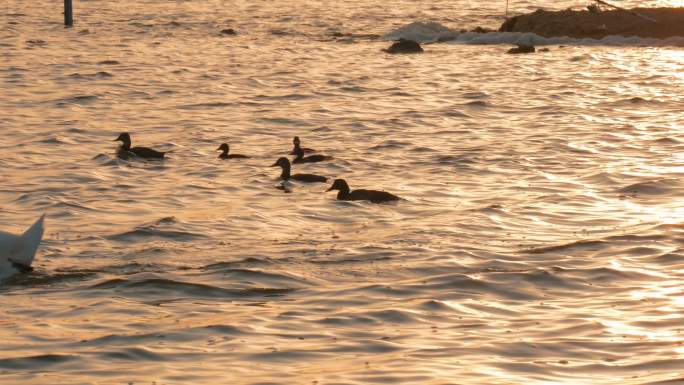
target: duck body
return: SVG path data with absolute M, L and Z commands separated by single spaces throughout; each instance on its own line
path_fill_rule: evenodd
M 296 147 L 295 152 L 296 156 L 292 163 L 296 164 L 303 163 L 312 163 L 325 161 L 333 159 L 333 156 L 319 155 L 321 154 L 306 156 L 305 158 L 303 149 L 300 147 Z
M 395 195 L 385 191 L 362 189 L 351 191 L 347 183 L 344 179 L 336 179 L 331 187 L 326 191 L 338 190 L 337 200 L 355 201 L 362 200 L 366 200 L 375 203 L 381 203 L 401 200 L 401 198 Z
M 280 157 L 271 167 L 280 166 L 282 170 L 280 178 L 285 181 L 290 180 L 295 180 L 303 182 L 312 183 L 318 182 L 323 183 L 327 182 L 328 178 L 323 176 L 312 174 L 291 174 L 291 165 L 289 160 L 284 157 Z
M 161 152 L 150 148 L 144 147 L 131 147 L 131 136 L 127 133 L 122 133 L 114 140 L 123 142 L 121 146 L 117 152 L 117 157 L 124 159 L 129 159 L 133 156 L 145 159 L 163 159 L 165 156 L 165 152 Z
M 297 154 L 297 150 L 300 149 L 305 153 L 312 153 L 317 151 L 313 149 L 301 147 L 301 141 L 299 137 L 297 136 L 296 135 L 293 139 L 293 143 L 294 147 L 292 151 L 288 154 L 291 155 L 295 155 Z
M 250 158 L 249 156 L 240 154 L 229 154 L 229 147 L 227 143 L 223 143 L 217 150 L 218 151 L 222 151 L 222 152 L 218 157 L 225 160 L 228 159 L 243 159 Z
M 16 274 L 27 273 L 33 270 L 31 266 L 44 232 L 44 214 L 27 230 L 22 235 L 17 235 L 0 231 L 0 281 L 10 277 Z

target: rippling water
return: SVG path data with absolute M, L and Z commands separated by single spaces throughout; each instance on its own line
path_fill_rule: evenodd
M 500 25 L 505 2 L 319 1 L 75 1 L 75 29 L 61 27 L 61 2 L 5 0 L 0 18 L 0 128 L 0 219 L 3 230 L 20 232 L 45 211 L 47 232 L 32 274 L 7 281 L 0 289 L 0 383 L 5 384 L 372 384 L 683 384 L 684 236 L 682 196 L 684 184 L 684 54 L 681 41 L 547 41 L 550 52 L 518 57 L 503 54 L 519 36 L 492 34 L 482 41 L 462 34 L 458 42 L 426 45 L 424 55 L 392 56 L 380 52 L 390 43 L 374 36 L 416 34 L 415 21 L 432 22 L 453 29 Z M 293 135 L 302 136 L 304 145 L 335 156 L 333 162 L 294 167 L 296 171 L 346 178 L 353 188 L 385 189 L 406 198 L 397 204 L 337 202 L 324 184 L 296 185 L 289 195 L 275 188 L 279 170 L 268 166 L 290 150 Z M 116 160 L 114 137 L 129 130 L 135 143 L 173 151 L 164 163 Z M 245 161 L 219 161 L 215 148 L 226 140 L 233 151 L 254 156 Z M 511 2 L 513 14 L 537 9 L 539 3 Z M 554 9 L 583 4 L 546 1 Z M 683 5 L 632 1 L 621 5 Z M 221 35 L 224 28 L 235 28 L 237 36 Z

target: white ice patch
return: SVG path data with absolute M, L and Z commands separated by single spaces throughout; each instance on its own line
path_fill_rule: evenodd
M 383 39 L 388 40 L 398 40 L 401 38 L 415 41 L 421 43 L 449 40 L 453 40 L 457 38 L 460 32 L 451 29 L 436 22 L 413 22 L 383 36 Z

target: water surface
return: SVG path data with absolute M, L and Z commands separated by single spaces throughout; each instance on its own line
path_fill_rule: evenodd
M 427 45 L 423 55 L 391 56 L 380 51 L 390 44 L 379 37 L 392 32 L 407 36 L 418 31 L 413 22 L 432 22 L 454 31 L 477 26 L 498 27 L 502 20 L 504 2 L 320 1 L 76 1 L 76 27 L 63 29 L 60 2 L 8 0 L 0 17 L 0 181 L 0 222 L 4 230 L 20 232 L 45 211 L 47 231 L 32 274 L 9 281 L 0 288 L 0 382 L 8 384 L 482 384 L 676 384 L 684 377 L 682 327 L 684 258 L 682 217 L 684 132 L 684 55 L 681 43 L 619 39 L 603 41 L 546 41 L 550 52 L 520 57 L 503 54 L 519 36 L 491 34 L 483 42 L 463 34 L 457 42 Z M 296 184 L 289 194 L 275 188 L 279 170 L 268 166 L 291 149 L 292 136 L 300 135 L 304 145 L 335 156 L 334 162 L 296 166 L 295 171 L 347 178 L 352 188 L 386 189 L 406 199 L 391 205 L 336 201 L 325 184 Z M 136 144 L 172 151 L 165 162 L 118 161 L 113 140 L 123 130 L 131 133 Z M 221 162 L 215 150 L 222 141 L 252 159 Z M 534 11 L 540 3 L 511 3 L 511 13 Z M 567 1 L 542 3 L 553 9 L 582 5 Z M 624 2 L 628 5 L 682 5 L 671 2 Z M 236 37 L 219 33 L 233 27 Z

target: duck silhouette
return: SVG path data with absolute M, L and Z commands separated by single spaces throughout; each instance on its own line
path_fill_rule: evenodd
M 303 149 L 300 147 L 295 147 L 295 154 L 296 156 L 292 163 L 296 164 L 301 163 L 312 163 L 325 161 L 333 159 L 333 157 L 319 154 L 307 156 L 305 158 Z
M 280 178 L 285 181 L 292 180 L 311 183 L 316 182 L 320 182 L 324 183 L 329 179 L 323 176 L 311 174 L 291 174 L 291 165 L 289 160 L 284 157 L 280 157 L 271 167 L 281 166 L 282 172 Z
M 132 156 L 134 156 L 145 159 L 163 159 L 165 155 L 165 152 L 161 152 L 150 148 L 144 147 L 131 147 L 131 139 L 130 135 L 126 132 L 119 135 L 114 141 L 121 141 L 122 143 L 121 147 L 118 149 L 117 154 L 118 157 L 124 159 L 128 159 Z
M 226 159 L 240 159 L 249 158 L 251 157 L 245 155 L 239 154 L 229 154 L 229 145 L 226 143 L 222 143 L 217 150 L 218 151 L 222 151 L 222 152 L 218 157 L 225 160 Z
M 302 148 L 300 138 L 296 135 L 293 139 L 293 143 L 294 147 L 292 151 L 288 154 L 291 155 L 296 155 L 296 149 L 301 148 L 304 153 L 309 153 L 316 152 L 316 150 L 309 148 Z
M 345 200 L 349 201 L 366 200 L 375 203 L 391 202 L 400 200 L 401 198 L 388 192 L 384 191 L 361 189 L 351 191 L 349 186 L 344 179 L 336 179 L 327 191 L 338 190 L 337 200 Z

